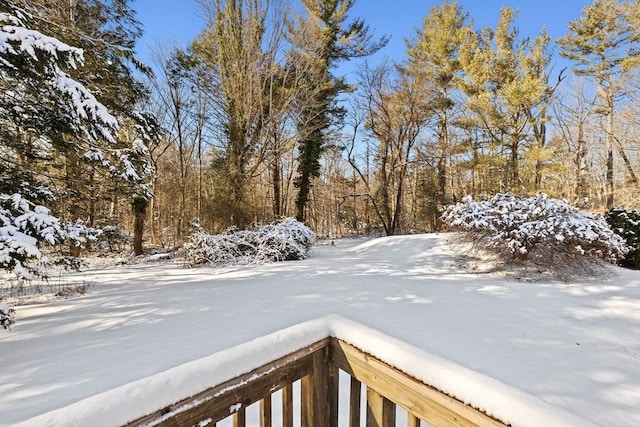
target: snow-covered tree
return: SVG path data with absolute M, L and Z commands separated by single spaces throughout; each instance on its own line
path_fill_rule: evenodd
M 82 84 L 71 78 L 66 70 L 75 68 L 83 62 L 83 51 L 28 27 L 31 16 L 15 6 L 12 1 L 0 0 L 0 86 L 0 109 L 3 113 L 1 132 L 3 151 L 8 149 L 24 157 L 41 157 L 52 149 L 65 147 L 64 135 L 73 135 L 83 138 L 90 143 L 95 155 L 100 155 L 100 150 L 92 144 L 99 140 L 114 141 L 118 121 L 107 110 Z
M 39 248 L 39 243 L 56 244 L 69 240 L 80 244 L 95 238 L 95 233 L 80 223 L 64 223 L 50 213 L 48 209 L 40 205 L 35 205 L 17 193 L 12 195 L 0 194 L 0 268 L 14 272 L 19 280 L 26 280 L 45 275 L 40 266 L 48 262 Z
M 448 207 L 442 218 L 454 228 L 464 231 L 477 241 L 513 259 L 528 259 L 537 258 L 550 261 L 556 259 L 568 259 L 586 256 L 614 262 L 623 257 L 628 250 L 623 239 L 612 231 L 603 217 L 597 214 L 578 210 L 562 200 L 549 198 L 544 193 L 528 198 L 519 197 L 509 193 L 500 193 L 485 201 L 475 201 L 469 196 L 461 203 Z
M 83 48 L 83 66 L 68 70 L 71 77 L 80 83 L 91 92 L 99 95 L 100 102 L 117 118 L 120 129 L 114 142 L 99 144 L 100 153 L 87 150 L 82 139 L 72 135 L 65 136 L 70 148 L 59 153 L 64 185 L 58 185 L 56 209 L 69 220 L 83 219 L 92 225 L 101 225 L 101 218 L 117 216 L 125 212 L 118 212 L 121 205 L 127 204 L 132 208 L 135 224 L 142 224 L 141 219 L 150 196 L 148 183 L 151 170 L 148 161 L 148 145 L 150 138 L 146 138 L 156 126 L 153 117 L 136 111 L 136 107 L 147 98 L 148 92 L 138 76 L 149 75 L 152 71 L 135 57 L 135 45 L 142 32 L 142 24 L 136 19 L 135 10 L 131 6 L 132 0 L 13 0 L 31 15 L 34 28 L 46 33 L 70 45 Z M 140 227 L 135 227 L 134 233 L 141 234 Z M 134 241 L 141 242 L 143 237 L 137 236 Z M 143 250 L 135 244 L 137 254 Z M 71 247 L 72 252 L 77 254 L 78 248 Z M 87 158 L 86 151 L 92 153 Z
M 131 62 L 137 69 L 146 70 L 133 56 L 133 43 L 141 30 L 125 0 L 86 2 L 0 0 L 0 113 L 0 152 L 0 192 L 10 195 L 16 193 L 35 203 L 42 203 L 51 207 L 61 216 L 72 222 L 82 218 L 92 226 L 96 217 L 96 202 L 105 197 L 130 201 L 137 223 L 143 224 L 144 207 L 152 195 L 147 184 L 153 171 L 148 160 L 147 144 L 161 132 L 152 116 L 135 111 L 135 104 L 145 96 L 145 91 L 133 77 Z M 66 43 L 62 39 L 92 48 L 86 51 Z M 135 228 L 141 234 L 136 240 L 141 242 L 142 227 Z M 78 247 L 72 244 L 72 255 Z M 100 101 L 92 94 L 100 93 Z
M 55 186 L 59 183 L 61 166 L 59 159 L 70 153 L 75 153 L 77 161 L 100 167 L 114 181 L 128 185 L 130 197 L 147 200 L 151 196 L 144 182 L 152 171 L 146 161 L 146 141 L 158 132 L 152 117 L 140 114 L 131 116 L 129 120 L 134 137 L 122 138 L 124 118 L 117 119 L 82 83 L 71 77 L 71 73 L 84 63 L 83 51 L 32 28 L 35 20 L 34 16 L 11 0 L 0 0 L 0 268 L 16 273 L 21 280 L 44 274 L 41 265 L 46 262 L 40 249 L 41 244 L 59 244 L 66 240 L 76 246 L 91 238 L 93 231 L 75 218 L 70 222 L 62 221 L 45 206 L 54 202 L 56 198 Z

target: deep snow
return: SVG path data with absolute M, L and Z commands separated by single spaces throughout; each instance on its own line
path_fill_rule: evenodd
M 247 267 L 182 269 L 178 264 L 159 263 L 88 271 L 75 277 L 95 283 L 87 295 L 75 299 L 18 307 L 14 330 L 0 333 L 0 424 L 10 425 L 92 396 L 229 349 L 281 329 L 331 314 L 339 314 L 416 347 L 419 351 L 496 381 L 603 426 L 638 426 L 640 422 L 640 273 L 616 268 L 605 278 L 562 283 L 548 281 L 526 282 L 500 277 L 486 260 L 477 259 L 468 246 L 454 243 L 448 234 L 381 238 L 363 242 L 343 240 L 315 247 L 308 260 Z

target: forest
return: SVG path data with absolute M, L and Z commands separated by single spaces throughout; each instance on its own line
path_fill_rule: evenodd
M 568 24 L 566 35 L 554 41 L 543 29 L 539 34 L 519 34 L 517 11 L 506 7 L 496 12 L 496 27 L 473 28 L 473 18 L 456 2 L 443 2 L 426 11 L 421 26 L 406 43 L 406 59 L 371 65 L 364 60 L 352 82 L 338 72 L 342 65 L 380 51 L 389 39 L 349 14 L 355 0 L 198 0 L 207 25 L 185 50 L 165 45 L 154 50 L 152 64 L 141 63 L 134 49 L 144 29 L 130 0 L 0 0 L 0 121 L 0 214 L 4 224 L 2 266 L 25 276 L 36 272 L 42 243 L 56 244 L 68 264 L 83 251 L 100 249 L 142 251 L 150 247 L 180 248 L 197 229 L 217 233 L 231 228 L 246 229 L 291 216 L 308 225 L 318 236 L 333 237 L 374 233 L 388 235 L 443 230 L 443 209 L 469 196 L 482 201 L 505 191 L 525 198 L 541 193 L 565 200 L 579 208 L 602 213 L 620 206 L 640 208 L 640 5 L 635 1 L 595 0 Z M 559 56 L 571 65 L 559 70 L 553 59 Z

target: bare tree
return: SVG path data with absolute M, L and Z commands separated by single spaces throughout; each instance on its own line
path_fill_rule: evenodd
M 160 122 L 167 131 L 167 139 L 175 151 L 178 174 L 177 186 L 178 194 L 174 226 L 176 243 L 180 243 L 185 231 L 189 180 L 193 170 L 194 155 L 198 137 L 198 114 L 189 83 L 184 73 L 184 66 L 181 62 L 182 53 L 176 47 L 160 46 L 154 50 L 153 57 L 156 68 L 156 77 L 150 81 L 155 112 Z M 151 150 L 157 164 L 158 159 L 169 149 L 168 145 L 161 145 Z M 151 215 L 155 214 L 151 209 Z
M 586 199 L 588 195 L 587 190 L 588 182 L 588 173 L 587 158 L 589 150 L 585 133 L 589 124 L 594 118 L 596 107 L 596 95 L 589 96 L 585 92 L 584 82 L 579 82 L 574 86 L 574 90 L 557 99 L 553 106 L 557 131 L 567 146 L 569 153 L 574 153 L 572 161 L 574 168 L 574 188 L 573 193 L 576 200 Z
M 437 93 L 409 75 L 404 74 L 394 67 L 386 63 L 378 67 L 372 69 L 365 66 L 360 73 L 360 83 L 361 91 L 360 102 L 366 113 L 365 128 L 378 143 L 375 152 L 375 159 L 378 169 L 377 173 L 379 202 L 385 233 L 391 235 L 400 231 L 404 202 L 404 192 L 409 164 L 413 159 L 413 153 L 419 137 L 434 114 L 434 108 L 437 102 Z

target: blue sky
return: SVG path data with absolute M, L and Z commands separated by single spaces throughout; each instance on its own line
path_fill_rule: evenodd
M 520 31 L 520 36 L 536 37 L 544 26 L 553 39 L 565 35 L 567 24 L 581 15 L 582 8 L 590 4 L 591 0 L 460 0 L 458 2 L 474 20 L 476 29 L 486 26 L 495 26 L 501 6 L 509 6 L 520 11 L 515 23 Z M 356 0 L 351 16 L 363 18 L 376 35 L 388 35 L 392 38 L 387 46 L 372 58 L 373 63 L 385 57 L 399 62 L 406 57 L 404 39 L 413 36 L 432 6 L 441 2 L 429 0 Z M 143 37 L 138 43 L 138 52 L 141 59 L 148 62 L 150 48 L 159 43 L 174 42 L 179 46 L 186 46 L 202 28 L 204 23 L 200 16 L 200 7 L 192 0 L 134 0 L 132 5 L 144 27 L 145 33 Z

